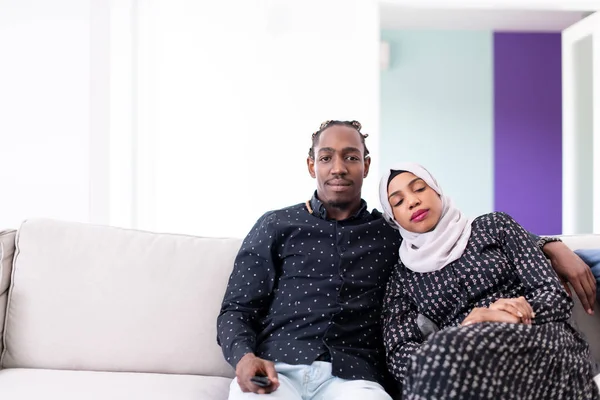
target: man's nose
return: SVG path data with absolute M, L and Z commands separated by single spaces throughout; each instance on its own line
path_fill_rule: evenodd
M 345 174 L 347 173 L 347 169 L 345 164 L 343 158 L 339 157 L 335 157 L 333 160 L 333 165 L 331 173 L 334 174 Z

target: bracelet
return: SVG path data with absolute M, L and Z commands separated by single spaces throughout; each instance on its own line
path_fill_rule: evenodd
M 543 249 L 543 247 L 549 243 L 554 242 L 562 242 L 562 240 L 558 237 L 539 237 L 539 239 L 537 242 L 538 247 L 541 249 Z

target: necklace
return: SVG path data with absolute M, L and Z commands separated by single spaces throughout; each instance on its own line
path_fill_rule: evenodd
M 307 200 L 305 204 L 305 205 L 307 209 L 310 214 L 313 214 L 313 211 L 310 205 L 310 200 Z

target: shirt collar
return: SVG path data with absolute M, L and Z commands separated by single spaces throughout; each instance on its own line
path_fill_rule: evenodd
M 328 220 L 327 216 L 327 212 L 325 207 L 323 203 L 319 200 L 317 196 L 317 192 L 315 191 L 310 201 L 310 205 L 313 211 L 313 215 L 322 219 Z M 361 199 L 360 207 L 356 213 L 348 219 L 352 219 L 361 217 L 367 210 L 367 204 L 365 200 Z

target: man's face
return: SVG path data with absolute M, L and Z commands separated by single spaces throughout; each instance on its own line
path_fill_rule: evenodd
M 364 158 L 364 148 L 358 131 L 350 127 L 337 125 L 328 128 L 321 132 L 318 142 L 314 149 L 315 156 L 314 160 L 309 157 L 307 161 L 309 172 L 312 177 L 317 179 L 317 192 L 319 199 L 328 206 L 344 210 L 360 201 L 363 178 L 367 176 L 371 158 Z

